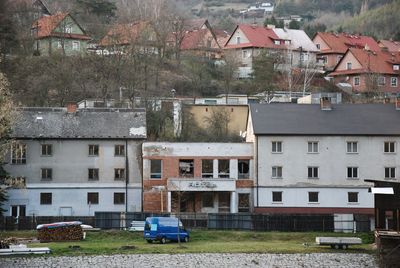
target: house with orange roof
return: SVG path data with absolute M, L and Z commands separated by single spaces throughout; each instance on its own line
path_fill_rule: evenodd
M 356 35 L 345 33 L 319 32 L 312 38 L 314 43 L 320 51 L 318 54 L 318 58 L 320 62 L 322 62 L 326 71 L 332 71 L 344 55 L 349 48 L 357 48 L 362 49 L 366 48 L 372 51 L 380 51 L 381 49 L 378 44 L 373 38 L 368 36 Z
M 238 70 L 238 74 L 239 78 L 247 78 L 251 76 L 253 59 L 258 56 L 261 52 L 266 50 L 272 53 L 279 52 L 283 54 L 285 59 L 289 59 L 282 65 L 293 67 L 302 67 L 314 64 L 316 59 L 317 48 L 302 30 L 278 29 L 278 28 L 253 25 L 246 25 L 242 24 L 237 26 L 226 43 L 223 49 L 234 51 L 235 55 L 239 62 L 240 66 Z
M 392 53 L 395 53 L 400 52 L 400 43 L 399 41 L 389 40 L 379 40 L 378 43 L 382 50 L 384 50 L 388 51 Z
M 35 40 L 35 54 L 48 56 L 57 53 L 68 55 L 76 55 L 86 53 L 87 43 L 91 38 L 73 17 L 68 13 L 58 13 L 48 16 L 44 16 L 40 18 L 32 24 L 31 32 Z
M 400 53 L 391 53 L 387 51 L 374 51 L 365 49 L 353 48 L 349 48 L 332 72 L 328 75 L 333 78 L 335 83 L 347 83 L 351 85 L 353 93 L 389 93 L 396 94 L 400 92 L 399 78 L 400 70 Z

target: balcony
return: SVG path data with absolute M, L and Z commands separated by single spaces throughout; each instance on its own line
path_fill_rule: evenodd
M 236 191 L 236 180 L 228 178 L 212 179 L 196 178 L 191 179 L 183 178 L 168 178 L 168 190 L 171 191 Z

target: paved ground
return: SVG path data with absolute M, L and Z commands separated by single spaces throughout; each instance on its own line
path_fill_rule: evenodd
M 156 268 L 160 267 L 211 267 L 215 268 L 224 267 L 269 267 L 273 268 L 282 267 L 347 267 L 358 267 L 363 268 L 378 267 L 376 262 L 374 256 L 365 254 L 322 253 L 324 254 L 178 254 L 174 255 L 164 254 L 123 255 L 101 256 L 60 257 L 50 257 L 28 258 L 24 257 L 10 258 L 0 258 L 0 267 L 14 268 L 30 267 L 28 268 L 57 267 L 71 267 L 75 268 L 88 267 L 104 268 L 107 267 L 152 267 Z

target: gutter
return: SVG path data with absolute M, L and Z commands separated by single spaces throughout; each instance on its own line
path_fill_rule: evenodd
M 129 140 L 125 139 L 125 168 L 126 172 L 125 177 L 125 212 L 126 214 L 128 211 L 128 191 L 129 173 L 129 169 L 128 152 L 128 141 Z

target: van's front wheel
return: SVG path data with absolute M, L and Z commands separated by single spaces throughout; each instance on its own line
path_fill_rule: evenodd
M 162 243 L 160 244 L 165 244 L 166 242 L 166 238 L 164 237 L 162 237 L 160 241 Z
M 147 240 L 148 243 L 152 243 L 154 241 L 152 240 Z

